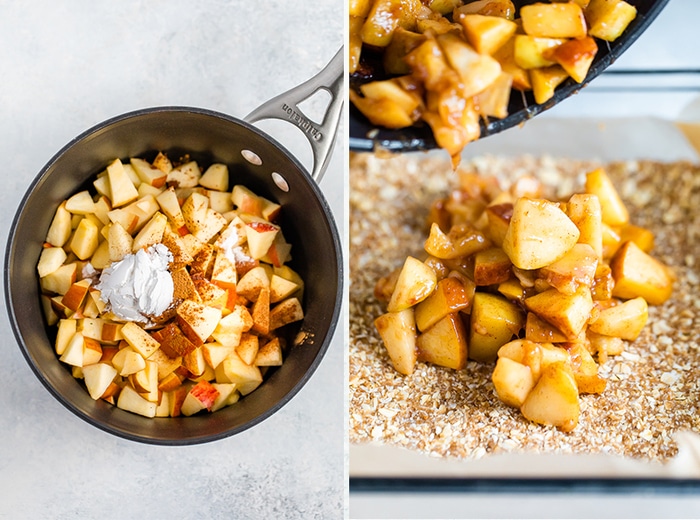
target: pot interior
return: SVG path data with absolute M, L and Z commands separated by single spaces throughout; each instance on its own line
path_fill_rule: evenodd
M 317 367 L 330 342 L 339 314 L 342 290 L 341 247 L 332 214 L 321 192 L 299 163 L 268 136 L 246 123 L 228 116 L 200 109 L 167 107 L 138 111 L 112 119 L 88 131 L 71 142 L 52 159 L 35 179 L 21 203 L 10 232 L 6 255 L 5 278 L 7 307 L 16 337 L 30 366 L 49 391 L 70 410 L 97 427 L 128 439 L 157 444 L 193 444 L 225 437 L 246 429 L 271 415 L 296 394 Z M 221 161 L 229 166 L 230 184 L 243 184 L 257 193 L 282 205 L 281 225 L 287 241 L 292 244 L 292 260 L 289 264 L 305 281 L 304 300 L 305 318 L 299 327 L 300 343 L 290 342 L 283 365 L 267 373 L 265 383 L 234 405 L 215 412 L 180 418 L 145 418 L 122 410 L 103 401 L 93 401 L 82 385 L 57 358 L 53 349 L 53 332 L 44 324 L 36 266 L 49 225 L 60 202 L 79 190 L 90 186 L 96 174 L 115 158 L 144 157 L 151 160 L 159 150 L 175 160 L 186 152 L 202 166 Z M 282 175 L 289 191 L 281 190 L 273 179 L 273 173 Z

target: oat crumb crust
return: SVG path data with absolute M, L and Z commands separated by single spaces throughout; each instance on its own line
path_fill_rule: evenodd
M 351 443 L 373 442 L 402 447 L 439 457 L 477 459 L 493 453 L 605 453 L 652 461 L 667 461 L 679 452 L 671 436 L 682 429 L 700 432 L 700 415 L 697 408 L 700 391 L 700 166 L 686 162 L 662 163 L 642 160 L 604 165 L 629 209 L 632 222 L 653 230 L 657 241 L 652 254 L 673 268 L 678 278 L 671 299 L 659 307 L 650 306 L 649 322 L 639 338 L 627 347 L 622 355 L 610 358 L 599 370 L 609 383 L 602 395 L 582 395 L 579 424 L 571 434 L 528 422 L 518 411 L 499 402 L 490 379 L 493 366 L 470 362 L 462 372 L 419 363 L 411 376 L 402 376 L 393 369 L 372 321 L 384 311 L 372 294 L 376 280 L 402 264 L 408 254 L 420 254 L 426 235 L 425 220 L 431 201 L 457 186 L 457 179 L 445 158 L 422 154 L 388 155 L 361 153 L 350 157 L 350 214 L 349 439 Z M 498 177 L 505 184 L 523 175 L 535 175 L 563 195 L 581 190 L 584 174 L 600 163 L 545 157 L 504 158 L 485 156 L 464 160 L 460 168 Z

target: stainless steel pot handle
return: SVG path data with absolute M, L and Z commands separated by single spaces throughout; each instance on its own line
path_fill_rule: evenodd
M 275 118 L 291 123 L 299 128 L 311 145 L 314 162 L 311 177 L 318 183 L 321 179 L 328 165 L 335 140 L 341 115 L 344 98 L 343 93 L 344 73 L 344 54 L 342 46 L 327 65 L 317 74 L 303 83 L 267 101 L 245 117 L 244 120 L 251 123 L 265 119 Z M 323 117 L 322 123 L 318 124 L 311 120 L 299 109 L 297 105 L 322 89 L 332 95 Z

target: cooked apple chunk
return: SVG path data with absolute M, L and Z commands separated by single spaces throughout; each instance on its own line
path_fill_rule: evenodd
M 400 373 L 406 375 L 412 374 L 417 360 L 416 338 L 417 334 L 413 308 L 409 308 L 396 312 L 389 312 L 377 317 L 374 323 L 395 369 Z

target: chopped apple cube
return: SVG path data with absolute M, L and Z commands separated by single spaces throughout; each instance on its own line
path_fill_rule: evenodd
M 397 312 L 403 310 L 416 304 L 428 297 L 433 291 L 437 285 L 437 281 L 435 273 L 429 266 L 413 257 L 409 256 L 405 261 L 397 280 L 395 288 L 393 292 L 387 308 L 388 312 Z
M 553 38 L 584 38 L 587 33 L 586 21 L 581 6 L 574 2 L 560 3 L 548 3 L 538 2 L 533 4 L 521 6 L 520 15 L 524 32 L 530 36 Z
M 539 424 L 552 425 L 566 432 L 573 430 L 577 425 L 580 412 L 579 393 L 572 370 L 568 364 L 558 362 L 545 367 L 534 388 L 530 391 L 521 407 L 522 414 L 528 419 Z
M 47 247 L 42 250 L 37 267 L 39 277 L 43 277 L 54 272 L 60 267 L 61 267 L 67 258 L 65 250 L 61 247 Z
M 101 398 L 107 389 L 112 383 L 117 375 L 117 372 L 115 368 L 109 364 L 105 363 L 97 363 L 83 368 L 83 375 L 86 387 L 91 397 L 96 400 Z
M 394 367 L 400 373 L 406 375 L 412 374 L 417 360 L 416 337 L 416 327 L 413 308 L 409 308 L 396 312 L 388 312 L 376 318 L 374 324 L 382 340 Z
M 610 266 L 615 283 L 612 293 L 614 297 L 629 299 L 641 296 L 650 304 L 659 305 L 666 301 L 671 295 L 673 288 L 674 278 L 670 270 L 663 264 L 639 248 L 634 242 L 628 241 L 622 245 L 610 262 Z
M 520 408 L 535 384 L 533 376 L 529 367 L 506 357 L 499 357 L 492 375 L 492 381 L 497 394 L 500 400 L 506 404 L 513 407 Z
M 91 220 L 87 218 L 83 218 L 80 222 L 70 242 L 70 250 L 81 260 L 87 260 L 93 255 L 99 244 L 99 230 L 97 225 Z
M 555 203 L 541 199 L 519 198 L 514 205 L 513 212 L 508 229 L 504 238 L 503 249 L 516 267 L 529 270 L 538 269 L 552 263 L 565 255 L 576 243 L 580 235 L 578 228 L 564 212 Z
M 152 353 L 160 348 L 160 344 L 140 326 L 134 322 L 126 322 L 121 329 L 121 334 L 129 345 L 145 359 L 148 359 L 152 354 Z
M 72 230 L 71 221 L 72 215 L 66 208 L 66 204 L 65 201 L 60 204 L 55 213 L 46 236 L 46 241 L 56 247 L 63 247 L 67 242 L 70 237 Z
M 612 41 L 616 40 L 634 19 L 637 13 L 636 7 L 622 0 L 591 0 L 585 11 L 585 16 L 588 23 L 588 33 L 592 36 L 603 40 Z
M 496 359 L 499 348 L 516 336 L 524 325 L 525 318 L 518 305 L 500 296 L 482 292 L 477 292 L 474 296 L 471 313 L 469 333 L 469 357 L 474 360 L 484 362 L 490 362 Z
M 221 364 L 223 370 L 230 382 L 236 384 L 237 388 L 242 395 L 246 395 L 253 391 L 261 384 L 263 379 L 259 368 L 245 363 L 236 353 L 231 353 Z
M 155 417 L 157 407 L 157 403 L 149 401 L 143 397 L 134 389 L 131 386 L 127 385 L 122 388 L 117 401 L 117 407 L 127 411 L 147 417 Z
M 452 313 L 443 318 L 430 328 L 417 337 L 416 344 L 418 351 L 418 360 L 457 370 L 465 369 L 467 360 L 467 333 L 459 313 Z
M 138 192 L 120 160 L 117 159 L 107 166 L 107 176 L 109 184 L 109 190 L 112 207 L 117 208 L 138 199 Z

